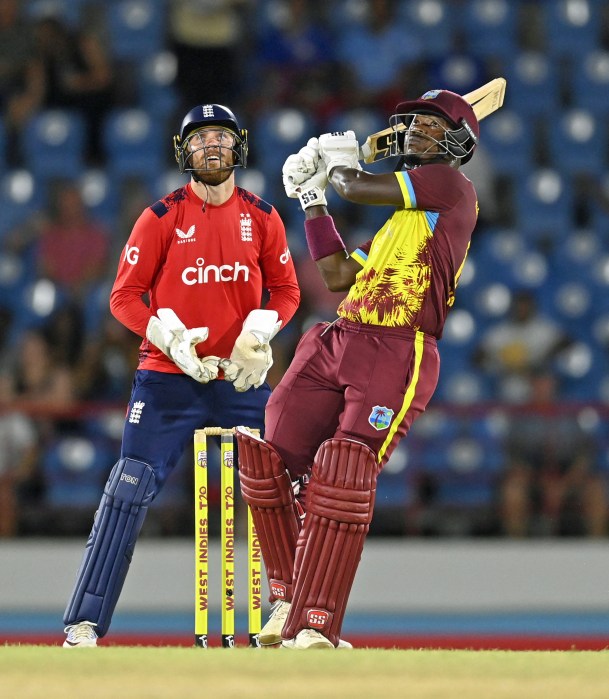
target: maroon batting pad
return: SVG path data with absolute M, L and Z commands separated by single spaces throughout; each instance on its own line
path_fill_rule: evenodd
M 298 541 L 295 579 L 292 604 L 283 633 L 284 638 L 292 638 L 302 629 L 308 627 L 318 630 L 336 646 L 338 642 L 348 599 L 373 514 L 376 483 L 379 467 L 375 453 L 363 443 L 341 439 L 331 439 L 323 443 L 317 453 L 307 496 L 305 522 Z
M 295 551 L 300 529 L 300 520 L 290 477 L 280 456 L 271 445 L 239 429 L 236 431 L 239 459 L 239 473 L 242 495 L 250 508 L 261 548 L 271 592 L 270 602 L 280 598 L 291 602 Z

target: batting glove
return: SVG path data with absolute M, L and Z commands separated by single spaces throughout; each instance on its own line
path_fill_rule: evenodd
M 345 132 L 336 132 L 324 134 L 319 137 L 319 152 L 326 166 L 326 173 L 329 178 L 331 171 L 338 166 L 362 170 L 359 161 L 360 147 L 355 135 L 354 131 L 350 130 Z
M 297 154 L 290 155 L 286 160 L 282 169 L 283 182 L 286 193 L 289 198 L 295 198 L 298 196 L 297 187 L 314 174 L 315 174 L 320 160 L 319 149 L 319 143 L 317 138 L 311 138 L 303 148 L 301 148 Z
M 312 206 L 327 205 L 327 201 L 325 195 L 325 189 L 328 183 L 328 179 L 326 173 L 326 166 L 323 160 L 319 160 L 316 172 L 301 184 L 297 189 L 297 193 L 302 209 L 305 210 Z
M 152 316 L 149 321 L 146 332 L 146 336 L 149 341 L 173 360 L 176 365 L 186 374 L 201 383 L 206 383 L 217 378 L 219 369 L 220 357 L 208 356 L 201 359 L 197 356 L 195 346 L 208 338 L 208 327 L 203 327 L 188 329 L 171 308 L 162 308 L 157 310 L 157 316 Z
M 242 330 L 234 345 L 230 359 L 224 359 L 220 360 L 220 366 L 224 371 L 225 379 L 232 382 L 237 392 L 246 392 L 250 387 L 258 388 L 265 380 L 267 374 L 273 363 L 270 341 L 278 331 L 281 325 L 276 311 L 258 309 L 250 312 L 243 325 Z

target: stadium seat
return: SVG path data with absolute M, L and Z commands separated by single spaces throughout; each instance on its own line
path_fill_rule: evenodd
M 520 175 L 524 172 L 531 169 L 535 164 L 534 129 L 523 117 L 518 111 L 505 108 L 495 114 L 481 126 L 481 142 L 491 158 L 494 171 L 497 175 L 506 175 L 511 176 Z
M 35 114 L 21 133 L 21 148 L 27 163 L 27 168 L 37 177 L 47 180 L 51 178 L 76 178 L 82 173 L 84 166 L 85 123 L 82 115 L 74 111 L 58 109 L 54 110 L 44 110 Z
M 516 180 L 514 188 L 514 199 L 516 207 L 518 228 L 526 236 L 539 238 L 545 236 L 553 237 L 557 235 L 564 236 L 571 227 L 574 214 L 574 196 L 572 187 L 567 177 L 557 171 L 550 168 L 540 168 Z
M 500 57 L 511 60 L 518 50 L 517 32 L 518 12 L 518 5 L 511 0 L 469 0 L 463 9 L 458 15 L 460 29 L 463 34 L 469 51 L 475 55 L 482 57 Z
M 419 39 L 424 57 L 429 58 L 444 57 L 449 48 L 454 44 L 453 37 L 455 22 L 452 3 L 442 0 L 412 0 L 412 2 L 404 3 L 398 3 L 398 13 L 399 21 L 409 27 L 415 36 Z
M 45 200 L 45 190 L 44 183 L 38 182 L 28 170 L 9 170 L 0 181 L 0 210 L 2 214 L 0 218 L 0 241 L 9 233 L 19 226 L 26 222 L 29 216 L 44 206 Z
M 542 10 L 542 25 L 545 31 L 545 46 L 551 56 L 562 57 L 569 57 L 577 52 L 590 51 L 600 46 L 602 25 L 601 4 L 596 0 L 555 0 L 539 3 Z
M 574 106 L 592 111 L 597 117 L 606 119 L 609 114 L 609 51 L 591 51 L 579 57 L 570 72 L 570 90 Z
M 505 106 L 523 115 L 539 120 L 546 119 L 550 122 L 554 117 L 560 105 L 560 75 L 558 67 L 549 57 L 538 51 L 534 52 L 520 52 L 511 60 L 504 64 L 507 83 L 505 98 Z
M 76 509 L 90 509 L 92 515 L 101 498 L 103 487 L 112 466 L 116 459 L 111 450 L 104 443 L 81 436 L 65 436 L 59 438 L 42 453 L 42 473 L 44 481 L 44 494 L 45 504 L 53 510 L 65 509 L 67 514 Z
M 319 132 L 311 116 L 302 110 L 290 108 L 280 108 L 267 111 L 257 116 L 249 130 L 249 135 L 252 142 L 259 144 L 258 156 L 251 164 L 262 172 L 266 179 L 268 189 L 267 198 L 273 202 L 285 197 L 281 177 L 281 170 L 287 157 L 301 148 L 311 136 Z M 296 199 L 295 208 L 299 207 Z
M 167 4 L 162 0 L 114 0 L 107 4 L 106 10 L 111 52 L 115 59 L 139 61 L 156 53 L 163 49 L 167 24 L 166 12 Z
M 108 114 L 105 120 L 103 130 L 103 140 L 109 173 L 119 181 L 131 176 L 143 177 L 151 182 L 163 168 L 170 153 L 170 147 L 163 139 L 159 138 L 159 126 L 145 110 L 135 109 L 115 109 Z M 161 127 L 160 132 L 165 133 Z
M 177 57 L 169 51 L 161 51 L 150 56 L 139 65 L 139 76 L 138 85 L 140 106 L 150 113 L 158 113 L 162 115 L 171 117 L 179 103 L 179 99 L 175 86 L 175 81 L 177 74 Z
M 607 168 L 607 158 L 608 138 L 606 121 L 603 117 L 598 117 L 590 110 L 578 108 L 564 111 L 547 131 L 549 147 L 554 167 L 558 170 L 570 175 L 585 174 L 600 176 Z

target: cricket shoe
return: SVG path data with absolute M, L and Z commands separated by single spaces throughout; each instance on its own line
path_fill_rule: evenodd
M 259 641 L 261 646 L 276 645 L 282 642 L 282 638 L 281 633 L 291 607 L 291 603 L 283 600 L 276 600 L 271 607 L 271 613 L 268 621 L 260 632 Z M 353 649 L 352 644 L 340 638 L 337 649 Z
M 291 603 L 283 600 L 276 600 L 272 605 L 269 619 L 261 631 L 259 637 L 260 646 L 275 645 L 281 643 L 282 639 L 281 635 L 282 629 L 291 607 Z
M 295 650 L 324 649 L 330 649 L 334 650 L 335 648 L 331 641 L 315 630 L 309 628 L 305 628 L 298 633 L 295 638 L 282 641 L 281 647 Z
M 97 624 L 87 621 L 77 623 L 67 626 L 64 630 L 67 635 L 66 639 L 63 644 L 63 648 L 92 648 L 97 646 L 97 641 L 98 637 L 94 629 Z

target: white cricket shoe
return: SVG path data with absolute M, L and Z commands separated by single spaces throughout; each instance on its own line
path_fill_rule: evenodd
M 287 648 L 297 650 L 322 649 L 335 649 L 334 645 L 329 640 L 316 630 L 305 628 L 298 633 L 295 638 L 282 641 L 282 648 Z
M 98 637 L 94 629 L 97 624 L 87 621 L 77 623 L 67 626 L 64 630 L 67 635 L 66 639 L 63 644 L 63 648 L 92 648 L 97 646 L 97 641 Z
M 282 629 L 291 607 L 291 603 L 283 600 L 276 600 L 272 605 L 269 619 L 261 631 L 259 637 L 260 646 L 275 645 L 281 643 L 282 639 L 281 635 Z

